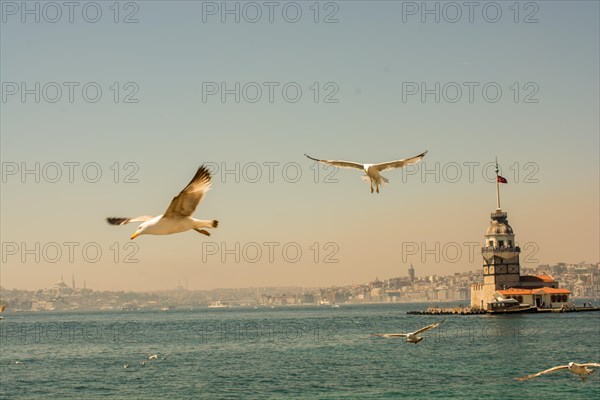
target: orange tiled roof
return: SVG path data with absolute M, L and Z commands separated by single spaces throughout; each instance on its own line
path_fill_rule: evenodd
M 542 294 L 546 293 L 547 294 L 572 294 L 569 290 L 562 288 L 553 288 L 545 287 L 543 288 L 531 289 L 515 288 L 511 288 L 504 290 L 498 290 L 496 291 L 504 296 L 511 295 L 523 295 Z
M 523 282 L 545 282 L 552 283 L 557 281 L 551 276 L 549 275 L 525 275 L 520 277 L 520 281 Z
M 504 296 L 509 295 L 531 295 L 533 290 L 529 289 L 509 288 L 511 289 L 502 290 L 498 290 L 496 291 Z
M 543 287 L 545 288 L 541 288 L 532 290 L 533 295 L 534 294 L 540 294 L 544 293 L 551 294 L 570 294 L 572 293 L 568 290 L 563 288 L 555 288 Z

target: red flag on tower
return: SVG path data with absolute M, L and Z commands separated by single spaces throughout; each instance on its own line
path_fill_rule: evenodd
M 508 184 L 506 183 L 508 183 L 506 179 L 503 177 L 498 175 L 497 178 L 497 182 L 502 183 Z

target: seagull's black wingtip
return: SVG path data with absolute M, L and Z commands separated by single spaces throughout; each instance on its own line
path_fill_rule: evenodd
M 130 218 L 113 217 L 110 217 L 106 218 L 107 223 L 113 225 L 123 225 L 129 222 Z
M 209 167 L 203 164 L 202 163 L 198 169 L 195 175 L 190 183 L 196 181 L 202 180 L 207 181 L 211 181 L 211 175 Z

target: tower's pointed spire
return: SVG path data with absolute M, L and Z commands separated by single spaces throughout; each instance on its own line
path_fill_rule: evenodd
M 496 176 L 496 184 L 497 210 L 501 210 L 500 202 L 499 187 L 499 168 L 497 158 L 496 156 L 496 164 L 495 168 Z

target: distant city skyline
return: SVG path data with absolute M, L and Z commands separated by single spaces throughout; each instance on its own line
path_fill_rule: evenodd
M 188 290 L 180 285 L 168 290 L 139 292 L 123 291 L 103 291 L 81 288 L 71 287 L 65 283 L 63 278 L 49 287 L 33 291 L 13 290 L 1 287 L 0 306 L 12 312 L 32 311 L 97 310 L 133 310 L 142 309 L 167 311 L 176 308 L 205 308 L 305 305 L 317 305 L 377 303 L 438 302 L 457 301 L 467 303 L 473 300 L 473 289 L 483 283 L 483 275 L 481 270 L 472 271 L 442 276 L 435 275 L 412 278 L 413 268 L 408 268 L 408 275 L 379 278 L 353 285 L 321 287 L 268 287 L 218 288 L 210 290 Z M 541 265 L 536 268 L 522 270 L 526 275 L 537 275 L 543 279 L 549 279 L 548 274 L 572 295 L 569 303 L 584 298 L 597 298 L 600 294 L 600 264 L 582 264 L 568 265 L 560 263 L 553 265 Z
M 364 282 L 356 282 L 349 284 L 316 285 L 312 286 L 294 285 L 273 286 L 269 285 L 259 286 L 231 287 L 221 287 L 198 289 L 200 288 L 188 288 L 188 282 L 177 282 L 174 286 L 163 289 L 133 290 L 130 292 L 139 293 L 144 293 L 168 290 L 174 290 L 180 288 L 187 290 L 194 291 L 228 290 L 243 289 L 302 288 L 317 288 L 342 287 L 352 285 L 361 285 L 367 282 L 371 283 L 379 280 L 383 282 L 390 280 L 401 278 L 405 278 L 409 281 L 418 280 L 426 280 L 434 277 L 443 278 L 468 273 L 478 275 L 481 273 L 481 266 L 472 270 L 457 272 L 449 272 L 445 275 L 437 274 L 427 274 L 419 275 L 413 265 L 409 264 L 406 269 L 407 271 L 405 275 L 398 275 L 383 277 L 375 276 Z M 47 289 L 54 285 L 62 284 L 71 289 L 81 289 L 102 290 L 110 291 L 110 289 L 105 289 L 88 287 L 86 280 L 78 281 L 75 275 L 71 276 L 71 286 L 68 285 L 62 273 L 58 279 L 47 283 L 46 286 L 30 289 L 0 286 L 3 290 L 40 290 Z M 581 261 L 576 263 L 564 262 L 558 262 L 546 264 L 540 264 L 536 266 L 522 267 L 529 272 L 554 268 L 562 265 L 571 267 L 582 266 L 595 266 L 600 269 L 600 262 L 593 263 Z

